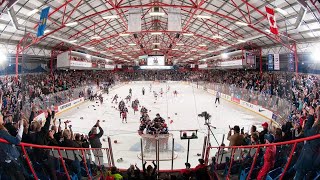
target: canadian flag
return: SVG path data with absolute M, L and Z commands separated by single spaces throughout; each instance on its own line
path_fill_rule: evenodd
M 267 17 L 269 22 L 271 34 L 272 33 L 276 35 L 278 35 L 279 34 L 278 29 L 276 22 L 275 16 L 274 9 L 270 8 L 266 6 L 265 9 L 266 7 Z

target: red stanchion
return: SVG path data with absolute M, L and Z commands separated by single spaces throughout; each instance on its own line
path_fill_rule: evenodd
M 58 151 L 59 157 L 60 159 L 65 173 L 66 173 L 68 180 L 70 180 L 71 179 L 69 173 L 67 169 L 63 158 L 61 152 L 59 148 Z

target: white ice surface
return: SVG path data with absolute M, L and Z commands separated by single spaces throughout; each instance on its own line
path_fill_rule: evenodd
M 108 135 L 111 139 L 115 163 L 118 168 L 128 168 L 130 164 L 137 164 L 141 168 L 141 161 L 137 156 L 139 152 L 129 150 L 134 146 L 138 146 L 140 142 L 140 137 L 137 132 L 139 124 L 140 113 L 133 114 L 130 102 L 128 106 L 129 111 L 127 124 L 123 124 L 120 119 L 119 112 L 111 106 L 119 106 L 110 102 L 112 98 L 116 93 L 120 97 L 118 101 L 125 98 L 129 92 L 130 87 L 133 91 L 133 99 L 138 98 L 141 105 L 146 107 L 150 110 L 149 115 L 153 119 L 158 112 L 165 119 L 170 131 L 175 139 L 175 146 L 180 146 L 184 149 L 176 153 L 179 155 L 174 161 L 174 169 L 184 168 L 184 164 L 187 156 L 187 140 L 180 140 L 179 130 L 194 129 L 198 129 L 198 139 L 191 140 L 189 160 L 192 166 L 196 166 L 200 157 L 196 155 L 202 151 L 204 137 L 207 133 L 207 129 L 204 123 L 204 119 L 196 115 L 206 111 L 212 115 L 211 122 L 217 128 L 212 130 L 220 145 L 223 134 L 227 135 L 229 126 L 239 125 L 241 127 L 245 127 L 245 132 L 249 131 L 251 125 L 258 125 L 268 120 L 254 113 L 232 103 L 220 99 L 221 105 L 214 105 L 215 96 L 205 91 L 194 88 L 189 85 L 177 82 L 175 83 L 164 83 L 152 84 L 152 91 L 156 91 L 160 96 L 160 87 L 166 92 L 168 84 L 170 87 L 170 92 L 166 93 L 155 102 L 152 92 L 148 92 L 150 83 L 134 83 L 126 84 L 110 91 L 109 95 L 104 94 L 104 103 L 101 105 L 95 101 L 87 101 L 79 106 L 62 113 L 57 116 L 63 120 L 71 120 L 74 131 L 81 133 L 87 134 L 99 118 L 101 126 L 104 130 L 104 134 L 103 139 L 107 140 Z M 160 164 L 160 170 L 166 170 L 171 169 L 171 161 L 162 161 Z M 211 135 L 211 142 L 212 146 L 218 146 L 215 140 Z M 173 90 L 178 90 L 178 97 L 173 97 Z M 146 94 L 142 96 L 142 87 L 146 89 Z M 107 141 L 103 141 L 103 147 L 108 147 Z M 116 160 L 123 157 L 123 162 L 117 163 Z M 174 121 L 171 125 L 169 121 L 168 117 Z M 228 146 L 229 142 L 225 139 L 224 143 Z M 211 155 L 214 155 L 215 150 L 211 150 Z M 112 143 L 115 139 L 119 143 Z

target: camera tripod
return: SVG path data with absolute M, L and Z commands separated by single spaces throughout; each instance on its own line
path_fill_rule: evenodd
M 214 138 L 218 146 L 219 146 L 219 144 L 211 128 L 216 129 L 216 127 L 212 126 L 210 120 L 210 118 L 205 118 L 205 124 L 203 125 L 206 125 L 208 129 L 208 136 L 207 134 L 208 140 L 209 145 L 210 143 L 210 132 L 211 134 Z

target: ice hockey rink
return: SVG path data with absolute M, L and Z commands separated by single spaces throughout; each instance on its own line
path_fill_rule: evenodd
M 174 150 L 175 156 L 173 169 L 185 168 L 184 164 L 187 158 L 187 140 L 180 140 L 180 130 L 198 130 L 198 139 L 190 140 L 190 147 L 189 162 L 193 168 L 198 164 L 197 160 L 202 157 L 197 155 L 202 153 L 204 138 L 208 131 L 204 118 L 197 116 L 205 110 L 211 115 L 211 125 L 217 128 L 212 130 L 220 145 L 222 141 L 223 133 L 226 137 L 230 126 L 238 125 L 244 128 L 244 132 L 249 132 L 251 125 L 259 125 L 268 120 L 263 117 L 230 102 L 220 99 L 220 104 L 214 105 L 215 96 L 203 90 L 198 89 L 184 82 L 168 82 L 164 83 L 144 82 L 131 82 L 117 87 L 110 90 L 109 95 L 103 93 L 104 101 L 101 106 L 99 100 L 91 101 L 87 101 L 76 107 L 60 114 L 56 117 L 63 121 L 70 120 L 72 126 L 78 133 L 87 134 L 97 121 L 100 120 L 100 124 L 104 131 L 104 134 L 101 140 L 104 147 L 108 147 L 107 136 L 111 138 L 115 164 L 119 168 L 124 169 L 128 168 L 131 164 L 137 163 L 138 167 L 141 167 L 141 159 L 137 158 L 140 153 L 140 136 L 137 131 L 140 124 L 140 111 L 134 115 L 131 106 L 131 101 L 127 105 L 129 110 L 128 117 L 128 123 L 122 123 L 119 113 L 114 107 L 118 107 L 118 104 L 111 103 L 112 99 L 116 93 L 119 97 L 118 102 L 129 94 L 129 88 L 132 88 L 133 95 L 132 100 L 138 98 L 141 106 L 145 106 L 150 111 L 149 115 L 152 120 L 158 112 L 165 119 L 172 137 L 169 140 L 170 148 L 173 137 L 175 140 Z M 160 170 L 167 170 L 171 169 L 171 161 L 160 161 Z M 218 146 L 216 140 L 211 136 L 211 146 Z M 156 91 L 159 95 L 158 100 L 155 100 L 152 91 Z M 173 91 L 178 90 L 178 96 L 174 98 Z M 159 91 L 162 87 L 164 93 L 161 98 Z M 143 86 L 146 92 L 143 97 L 142 93 Z M 224 142 L 227 146 L 229 143 L 225 137 Z M 121 163 L 116 161 L 120 158 L 124 159 Z M 150 84 L 153 86 L 150 93 Z M 167 93 L 168 86 L 171 88 Z M 116 139 L 117 143 L 113 143 Z M 209 153 L 214 155 L 214 152 Z

